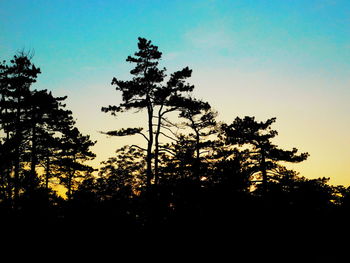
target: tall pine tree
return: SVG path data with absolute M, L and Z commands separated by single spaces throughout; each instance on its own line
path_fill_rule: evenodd
M 184 81 L 191 76 L 192 71 L 187 67 L 172 74 L 167 82 L 164 82 L 166 69 L 161 69 L 158 67 L 162 54 L 152 42 L 144 38 L 139 38 L 138 47 L 139 50 L 133 56 L 129 56 L 126 61 L 136 65 L 130 72 L 133 76 L 132 80 L 124 81 L 113 78 L 112 85 L 116 85 L 116 90 L 121 91 L 123 102 L 116 106 L 103 107 L 101 111 L 110 113 L 113 115 L 130 110 L 147 110 L 147 125 L 148 129 L 147 134 L 142 133 L 143 128 L 131 128 L 107 132 L 106 134 L 111 135 L 122 136 L 136 134 L 140 134 L 147 140 L 146 157 L 147 168 L 146 170 L 147 186 L 150 187 L 153 179 L 156 185 L 159 179 L 159 148 L 160 142 L 159 138 L 161 134 L 162 125 L 166 114 L 174 111 L 180 109 L 188 92 L 192 91 L 194 87 Z M 152 164 L 152 160 L 154 160 L 154 170 Z

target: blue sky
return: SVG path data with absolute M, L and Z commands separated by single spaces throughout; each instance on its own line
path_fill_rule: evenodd
M 91 1 L 68 0 L 64 1 L 4 0 L 0 2 L 1 25 L 1 55 L 10 56 L 18 49 L 35 49 L 38 63 L 42 61 L 48 69 L 54 67 L 68 73 L 89 66 L 106 66 L 123 60 L 126 54 L 132 52 L 137 36 L 143 36 L 151 39 L 160 46 L 165 53 L 187 52 L 190 56 L 193 66 L 213 60 L 217 61 L 226 60 L 231 64 L 239 64 L 249 58 L 254 58 L 261 67 L 269 63 L 288 64 L 289 59 L 305 68 L 311 67 L 327 71 L 339 66 L 347 66 L 349 61 L 350 19 L 350 1 L 313 0 L 293 1 L 284 0 L 254 1 L 245 0 L 241 1 Z
M 221 120 L 231 122 L 235 116 L 253 115 L 260 119 L 277 116 L 276 127 L 280 134 L 278 143 L 288 148 L 295 146 L 311 154 L 310 160 L 296 167 L 305 177 L 331 176 L 334 183 L 350 184 L 350 170 L 347 166 L 350 161 L 350 116 L 350 1 L 324 0 L 257 0 L 227 1 L 223 0 L 179 1 L 103 1 L 73 0 L 66 1 L 0 0 L 0 59 L 9 59 L 19 50 L 35 50 L 34 62 L 43 70 L 35 87 L 49 89 L 58 95 L 69 95 L 68 105 L 76 115 L 81 129 L 99 141 L 96 148 L 100 161 L 112 155 L 115 148 L 124 144 L 123 140 L 102 138 L 97 132 L 105 126 L 105 130 L 131 126 L 140 120 L 135 116 L 120 116 L 117 121 L 100 112 L 101 106 L 117 103 L 121 100 L 110 85 L 112 77 L 129 78 L 130 65 L 126 64 L 125 58 L 136 50 L 137 37 L 142 36 L 151 39 L 163 52 L 163 64 L 171 71 L 187 66 L 194 70 L 192 81 L 196 86 L 196 95 L 210 102 L 219 112 Z

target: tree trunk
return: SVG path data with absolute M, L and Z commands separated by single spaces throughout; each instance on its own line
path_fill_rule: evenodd
M 152 157 L 153 137 L 153 109 L 151 105 L 149 105 L 148 108 L 148 118 L 149 138 L 147 148 L 147 152 L 146 161 L 147 165 L 146 176 L 146 181 L 147 187 L 149 190 L 151 186 L 152 176 Z
M 70 202 L 71 199 L 72 193 L 72 177 L 74 177 L 70 174 L 68 175 L 67 190 L 67 198 Z
M 12 159 L 6 166 L 6 174 L 5 174 L 7 181 L 7 195 L 9 203 L 9 207 L 12 208 L 13 206 L 13 198 L 11 174 L 12 166 Z M 10 133 L 7 129 L 6 136 L 6 140 L 9 141 L 10 139 Z M 5 109 L 5 113 L 7 117 L 7 109 Z
M 191 127 L 195 133 L 195 138 L 196 142 L 195 149 L 195 153 L 194 170 L 194 175 L 198 183 L 200 182 L 200 134 L 197 126 L 192 116 L 190 118 L 191 123 Z
M 14 206 L 15 210 L 17 207 L 17 203 L 19 195 L 19 184 L 20 164 L 20 154 L 21 136 L 21 132 L 20 125 L 21 125 L 20 121 L 21 109 L 20 105 L 21 103 L 21 99 L 20 94 L 18 94 L 17 99 L 16 115 L 15 128 L 15 137 L 14 166 Z M 19 93 L 18 89 L 17 92 Z
M 13 182 L 14 190 L 14 196 L 13 200 L 14 208 L 16 208 L 17 202 L 19 195 L 19 177 L 20 163 L 19 150 L 19 146 L 16 145 L 15 153 L 14 168 L 14 178 Z M 15 140 L 18 141 L 18 139 Z
M 260 166 L 261 168 L 262 176 L 263 192 L 265 196 L 267 192 L 267 174 L 266 165 L 265 152 L 262 148 L 261 153 L 261 159 L 262 157 Z
M 159 181 L 159 167 L 158 169 L 159 161 L 159 157 L 158 159 L 159 153 L 159 138 L 158 127 L 157 130 L 155 137 L 155 145 L 154 162 L 154 184 L 157 185 Z
M 199 131 L 195 130 L 196 134 L 196 149 L 195 166 L 195 175 L 198 182 L 199 184 L 200 180 L 200 145 L 199 147 L 200 139 Z
M 49 185 L 50 168 L 50 160 L 48 154 L 46 157 L 46 162 L 45 177 L 45 187 L 46 191 L 48 191 Z
M 67 192 L 67 196 L 68 200 L 71 200 L 73 184 L 73 180 L 74 178 L 75 172 L 74 168 L 71 168 L 69 173 L 68 176 L 67 189 L 68 187 Z M 76 162 L 76 154 L 73 154 L 73 161 Z
M 12 197 L 13 199 L 12 193 L 13 195 L 12 190 L 11 176 L 11 171 L 9 167 L 6 167 L 6 171 L 5 174 L 7 181 L 7 185 L 6 189 L 8 204 L 8 205 L 11 209 L 13 205 Z
M 158 112 L 158 119 L 157 128 L 155 136 L 155 145 L 154 164 L 154 172 L 155 184 L 156 186 L 159 182 L 159 138 L 161 127 L 161 121 L 162 115 L 161 113 L 163 106 L 162 104 Z
M 31 168 L 30 170 L 33 181 L 36 176 L 36 172 L 37 156 L 36 150 L 37 144 L 36 139 L 36 123 L 34 110 L 33 109 L 32 118 L 32 141 L 31 158 Z

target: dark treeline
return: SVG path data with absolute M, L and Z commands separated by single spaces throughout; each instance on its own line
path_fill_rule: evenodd
M 253 117 L 233 118 L 231 124 L 216 121 L 217 113 L 208 102 L 195 98 L 192 92 L 195 87 L 186 81 L 191 77 L 192 70 L 186 67 L 167 76 L 167 70 L 159 66 L 162 54 L 151 41 L 139 37 L 137 53 L 127 59 L 133 66 L 131 79 L 126 81 L 113 78 L 112 84 L 122 97 L 121 104 L 102 107 L 102 111 L 117 116 L 128 110 L 136 114 L 141 111 L 146 112 L 145 127 L 126 127 L 122 129 L 101 132 L 109 136 L 142 136 L 145 141 L 144 145 L 126 145 L 117 150 L 115 155 L 102 163 L 98 171 L 85 163 L 96 156 L 90 149 L 95 143 L 77 128 L 71 111 L 65 105 L 65 97 L 55 97 L 49 90 L 36 90 L 32 88 L 40 72 L 27 54 L 21 53 L 8 62 L 4 61 L 0 64 L 0 137 L 0 207 L 1 219 L 7 222 L 17 222 L 19 226 L 26 222 L 40 222 L 52 227 L 81 226 L 122 231 L 200 231 L 232 231 L 248 238 L 257 234 L 267 237 L 272 232 L 292 235 L 294 230 L 314 228 L 313 235 L 326 231 L 332 232 L 333 224 L 345 226 L 350 210 L 350 188 L 329 185 L 329 178 L 308 179 L 285 167 L 289 163 L 297 163 L 307 160 L 309 153 L 299 153 L 296 148 L 287 150 L 279 148 L 272 140 L 279 134 L 273 128 L 275 118 L 259 121 Z M 66 196 L 60 196 L 55 190 L 59 184 L 67 190 Z

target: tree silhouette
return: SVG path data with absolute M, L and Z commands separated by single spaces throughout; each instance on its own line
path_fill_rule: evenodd
M 46 95 L 46 107 L 44 112 L 45 114 L 44 118 L 45 122 L 44 121 L 45 126 L 41 129 L 40 140 L 40 166 L 44 169 L 44 173 L 40 174 L 43 178 L 44 184 L 46 189 L 49 190 L 49 183 L 52 178 L 59 177 L 59 161 L 62 156 L 63 147 L 62 138 L 66 131 L 73 128 L 75 124 L 71 111 L 66 109 L 66 104 L 63 103 L 67 97 L 63 97 L 55 98 L 50 93 Z
M 70 111 L 65 104 L 66 96 L 56 97 L 48 90 L 36 90 L 32 88 L 41 70 L 32 64 L 30 56 L 23 53 L 17 54 L 9 63 L 0 61 L 0 226 L 13 232 L 19 229 L 29 228 L 37 235 L 40 228 L 48 232 L 52 229 L 58 229 L 65 237 L 81 228 L 89 235 L 95 230 L 117 236 L 125 242 L 120 233 L 125 233 L 135 241 L 141 234 L 150 233 L 156 237 L 157 231 L 173 238 L 174 234 L 187 238 L 191 235 L 199 239 L 212 233 L 234 237 L 239 241 L 253 240 L 258 244 L 270 244 L 274 239 L 295 251 L 299 249 L 291 245 L 293 238 L 307 234 L 310 240 L 341 240 L 331 234 L 346 231 L 350 215 L 350 188 L 345 186 L 332 186 L 328 178 L 309 179 L 286 167 L 286 163 L 297 163 L 308 159 L 308 153 L 299 153 L 297 149 L 285 150 L 274 144 L 273 139 L 279 134 L 272 128 L 275 118 L 259 122 L 253 117 L 236 118 L 231 124 L 219 124 L 216 120 L 217 114 L 207 102 L 194 98 L 191 93 L 195 87 L 186 82 L 193 72 L 188 67 L 166 76 L 166 69 L 159 67 L 162 54 L 152 42 L 139 37 L 138 52 L 126 59 L 135 66 L 131 71 L 132 79 L 127 82 L 113 78 L 112 83 L 123 97 L 120 105 L 103 107 L 102 111 L 115 115 L 131 110 L 147 112 L 147 132 L 141 127 L 131 127 L 104 132 L 111 136 L 123 136 L 139 134 L 145 138 L 148 147 L 140 145 L 127 145 L 118 149 L 114 156 L 101 163 L 98 174 L 89 163 L 95 156 L 91 149 L 97 143 L 79 130 Z M 55 191 L 55 184 L 66 187 L 66 195 Z
M 0 64 L 0 89 L 1 93 L 0 110 L 0 121 L 1 135 L 0 146 L 2 193 L 4 200 L 12 207 L 18 208 L 18 201 L 21 194 L 29 200 L 31 193 L 34 195 L 40 188 L 44 186 L 46 193 L 50 194 L 49 183 L 50 178 L 58 175 L 58 168 L 62 169 L 62 164 L 68 160 L 68 135 L 77 135 L 75 143 L 81 147 L 81 151 L 77 153 L 77 160 L 84 159 L 79 155 L 88 144 L 88 137 L 78 136 L 77 134 L 71 111 L 65 109 L 64 101 L 67 97 L 55 97 L 46 90 L 31 90 L 31 85 L 35 82 L 40 70 L 34 66 L 26 54 L 20 53 L 11 60 L 9 66 L 5 61 Z M 85 152 L 86 156 L 93 157 L 92 152 Z M 78 161 L 74 161 L 70 164 L 77 166 Z M 84 169 L 75 167 L 78 171 Z
M 75 188 L 76 180 L 90 174 L 94 169 L 90 166 L 83 163 L 90 160 L 95 159 L 95 154 L 91 152 L 90 148 L 97 142 L 90 141 L 90 136 L 85 136 L 81 134 L 77 128 L 72 128 L 68 127 L 64 132 L 61 141 L 61 147 L 62 151 L 60 154 L 60 158 L 54 163 L 57 165 L 59 174 L 59 179 L 67 189 L 67 196 L 69 200 L 72 196 L 72 192 Z
M 11 65 L 7 65 L 3 62 L 1 69 L 1 91 L 2 95 L 1 102 L 1 127 L 6 137 L 2 139 L 8 144 L 5 149 L 12 155 L 11 162 L 7 168 L 7 176 L 10 175 L 9 171 L 13 168 L 14 177 L 12 181 L 9 177 L 8 180 L 13 186 L 13 197 L 16 205 L 20 192 L 20 180 L 23 162 L 24 162 L 24 153 L 26 146 L 26 137 L 29 135 L 26 133 L 28 122 L 28 105 L 27 101 L 30 96 L 30 86 L 35 83 L 37 77 L 40 73 L 40 69 L 34 66 L 29 59 L 24 53 L 21 53 L 10 60 Z
M 215 119 L 218 114 L 212 110 L 209 103 L 194 99 L 190 98 L 192 99 L 187 100 L 185 104 L 181 109 L 179 117 L 183 118 L 187 121 L 183 124 L 191 129 L 191 131 L 188 136 L 194 140 L 195 160 L 193 166 L 194 175 L 200 182 L 201 170 L 201 156 L 207 152 L 206 149 L 211 148 L 215 145 L 208 137 L 217 133 L 217 124 Z
M 143 38 L 139 38 L 138 46 L 139 50 L 134 57 L 129 56 L 126 61 L 135 64 L 135 68 L 129 72 L 134 76 L 132 80 L 128 81 L 124 81 L 113 78 L 112 85 L 117 85 L 116 90 L 122 92 L 122 96 L 123 102 L 117 106 L 110 106 L 101 108 L 103 112 L 110 112 L 112 115 L 129 110 L 134 109 L 138 110 L 147 109 L 148 123 L 148 135 L 142 134 L 142 128 L 131 128 L 108 132 L 105 134 L 120 136 L 140 134 L 147 140 L 146 158 L 147 166 L 146 172 L 147 186 L 150 187 L 154 176 L 154 183 L 157 184 L 159 179 L 159 171 L 158 167 L 159 159 L 159 137 L 161 133 L 162 124 L 165 114 L 177 110 L 184 102 L 184 95 L 193 90 L 193 86 L 185 83 L 186 79 L 191 76 L 191 69 L 185 68 L 170 75 L 170 79 L 164 85 L 164 81 L 166 69 L 159 69 L 158 65 L 162 55 L 157 46 L 153 45 L 152 42 Z M 154 159 L 154 173 L 152 167 L 152 159 Z M 155 125 L 154 118 L 158 118 Z M 153 146 L 155 146 L 155 150 L 153 154 Z
M 196 160 L 195 155 L 196 154 L 195 141 L 188 135 L 181 134 L 177 136 L 176 141 L 163 145 L 161 149 L 162 151 L 161 157 L 163 161 L 164 165 L 161 169 L 162 171 L 162 181 L 173 181 L 179 179 L 194 178 L 193 173 L 194 164 Z
M 306 160 L 309 154 L 305 153 L 297 154 L 298 149 L 294 148 L 291 151 L 279 149 L 276 145 L 272 144 L 271 139 L 275 137 L 278 134 L 276 130 L 271 130 L 271 125 L 275 122 L 276 118 L 271 118 L 264 122 L 257 122 L 254 117 L 246 117 L 243 119 L 237 117 L 232 124 L 228 125 L 224 124 L 222 126 L 225 138 L 227 144 L 239 145 L 240 146 L 247 145 L 253 147 L 250 151 L 250 160 L 255 163 L 255 167 L 258 167 L 262 177 L 262 185 L 265 193 L 266 192 L 268 180 L 269 178 L 268 171 L 276 167 L 280 161 L 297 163 Z
M 67 98 L 65 97 L 53 97 L 52 94 L 44 90 L 38 91 L 34 90 L 27 99 L 28 107 L 27 115 L 29 116 L 28 121 L 28 127 L 31 135 L 29 142 L 30 146 L 28 151 L 28 155 L 30 162 L 30 173 L 33 178 L 37 177 L 36 168 L 39 163 L 46 163 L 46 187 L 47 189 L 49 165 L 48 160 L 49 158 L 48 151 L 53 148 L 54 134 L 62 130 L 60 127 L 73 125 L 73 120 L 71 116 L 69 116 L 72 112 L 64 110 L 64 104 L 61 103 Z M 68 115 L 65 119 L 63 114 Z
M 121 191 L 126 188 L 131 190 L 136 193 L 140 191 L 144 188 L 146 183 L 143 176 L 146 166 L 144 155 L 144 151 L 140 150 L 140 149 L 128 146 L 124 146 L 116 151 L 116 157 L 110 157 L 107 161 L 100 163 L 103 165 L 99 171 L 100 178 L 104 181 L 106 186 L 105 189 L 109 189 L 106 194 L 107 196 L 112 195 Z
M 125 135 L 135 134 L 138 133 L 143 135 L 147 141 L 147 154 L 146 158 L 147 166 L 147 185 L 150 186 L 152 177 L 152 157 L 153 135 L 154 94 L 158 86 L 163 80 L 165 76 L 164 69 L 161 70 L 157 68 L 162 53 L 157 50 L 159 48 L 150 43 L 152 42 L 140 37 L 138 45 L 139 51 L 135 53 L 135 57 L 129 56 L 126 61 L 137 64 L 135 67 L 130 73 L 135 76 L 131 81 L 123 81 L 113 78 L 112 85 L 117 85 L 116 90 L 121 91 L 123 102 L 118 106 L 103 107 L 101 111 L 109 112 L 113 115 L 127 110 L 134 109 L 140 110 L 146 108 L 148 116 L 148 136 L 141 133 L 142 129 L 135 129 L 133 130 L 127 129 Z

